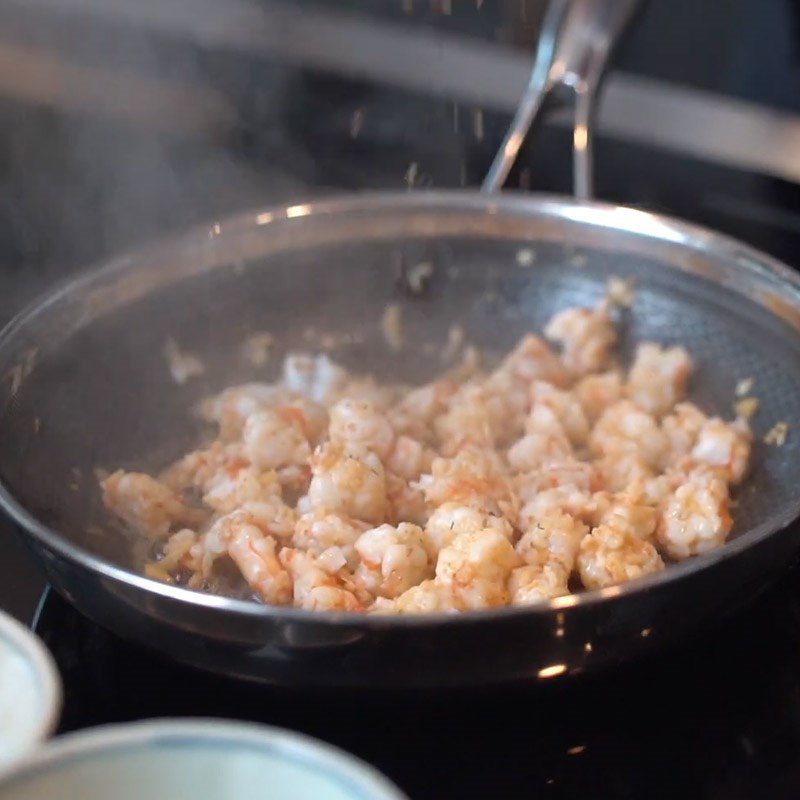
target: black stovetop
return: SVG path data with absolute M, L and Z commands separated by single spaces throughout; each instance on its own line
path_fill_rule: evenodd
M 381 769 L 415 800 L 450 798 L 797 798 L 800 791 L 800 570 L 796 569 L 748 609 L 683 646 L 600 674 L 524 688 L 423 692 L 296 690 L 243 683 L 180 666 L 112 635 L 82 617 L 54 592 L 45 595 L 34 627 L 55 654 L 66 688 L 61 732 L 99 724 L 163 716 L 216 716 L 259 721 L 301 731 L 345 748 Z

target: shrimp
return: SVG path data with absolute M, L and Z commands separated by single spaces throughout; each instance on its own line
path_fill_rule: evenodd
M 693 365 L 688 353 L 683 347 L 662 348 L 659 344 L 644 342 L 637 347 L 635 359 L 629 373 L 626 388 L 627 395 L 642 409 L 653 416 L 659 417 L 668 411 L 683 397 Z
M 623 393 L 623 385 L 620 373 L 615 371 L 587 375 L 579 380 L 572 389 L 580 404 L 588 421 L 594 423 L 608 407 L 622 399 Z
M 460 604 L 457 604 L 449 587 L 441 585 L 434 580 L 425 580 L 419 584 L 411 587 L 393 601 L 379 597 L 371 609 L 372 613 L 389 613 L 420 614 L 441 612 L 454 613 L 462 610 Z
M 249 383 L 227 388 L 218 395 L 205 399 L 199 406 L 201 416 L 208 421 L 218 423 L 220 432 L 220 438 L 225 441 L 235 440 L 239 437 L 249 416 L 257 411 L 289 401 L 292 396 L 286 389 L 269 384 L 259 383 Z
M 496 429 L 504 413 L 503 405 L 494 397 L 487 394 L 482 386 L 471 384 L 463 387 L 451 399 L 448 410 L 433 421 L 439 450 L 444 456 L 455 456 L 463 447 L 471 446 L 486 449 L 494 448 L 497 437 Z
M 387 500 L 386 515 L 387 522 L 398 523 L 404 521 L 416 524 L 423 525 L 428 516 L 428 510 L 423 491 L 417 482 L 408 480 L 390 472 L 386 472 L 386 496 Z
M 680 560 L 703 553 L 720 546 L 724 543 L 732 527 L 732 521 L 728 512 L 729 498 L 726 484 L 716 471 L 707 469 L 698 469 L 688 476 L 686 482 L 679 486 L 665 505 L 659 521 L 656 533 L 658 542 L 671 557 Z
M 420 481 L 427 502 L 434 508 L 450 501 L 475 507 L 495 514 L 513 517 L 517 506 L 517 499 L 513 494 L 509 480 L 496 453 L 472 447 L 462 449 L 453 459 L 436 458 L 433 462 L 430 475 L 423 475 Z
M 264 531 L 254 520 L 251 514 L 244 511 L 235 511 L 216 521 L 209 531 L 191 548 L 191 556 L 201 562 L 200 571 L 204 578 L 209 576 L 214 563 L 222 554 L 227 554 L 239 570 L 250 588 L 258 594 L 265 603 L 284 606 L 292 600 L 292 582 L 290 576 L 283 568 L 277 556 L 278 543 L 275 538 Z
M 275 471 L 262 472 L 251 466 L 232 464 L 207 481 L 202 502 L 219 513 L 229 513 L 248 501 L 265 501 L 281 494 L 281 486 Z
M 511 605 L 524 606 L 540 603 L 559 596 L 565 595 L 570 593 L 568 586 L 568 574 L 560 563 L 553 562 L 542 565 L 525 565 L 512 570 L 508 585 Z
M 646 540 L 651 540 L 655 531 L 658 518 L 658 511 L 654 506 L 648 503 L 643 491 L 631 491 L 613 495 L 598 514 L 597 525 L 604 525 L 629 533 L 638 538 Z
M 532 381 L 537 380 L 545 381 L 556 386 L 565 386 L 569 380 L 568 374 L 558 357 L 544 340 L 534 335 L 528 334 L 521 338 L 514 349 L 504 360 L 498 371 L 506 372 L 511 375 L 514 379 L 528 387 Z
M 709 418 L 696 406 L 689 402 L 677 403 L 670 414 L 662 419 L 661 427 L 667 437 L 669 457 L 669 464 L 673 465 L 688 456 L 694 447 L 701 431 Z
M 563 461 L 569 459 L 572 455 L 572 448 L 566 435 L 558 422 L 553 417 L 549 430 L 543 425 L 538 429 L 528 433 L 512 445 L 509 449 L 506 456 L 511 469 L 521 472 L 533 472 L 555 461 Z
M 567 576 L 573 571 L 580 542 L 589 529 L 581 521 L 565 513 L 558 511 L 546 515 L 528 528 L 517 543 L 515 549 L 517 553 L 526 564 L 540 568 L 547 564 L 555 564 L 560 565 Z
M 149 562 L 145 565 L 145 574 L 149 577 L 168 583 L 174 583 L 173 573 L 186 570 L 193 572 L 200 568 L 196 559 L 192 557 L 191 550 L 198 540 L 198 534 L 193 530 L 184 528 L 171 535 L 165 543 L 161 557 L 157 561 Z
M 432 436 L 431 427 L 435 419 L 446 411 L 449 398 L 456 392 L 458 385 L 452 380 L 445 379 L 410 390 L 388 413 L 388 418 L 395 431 L 399 434 L 405 434 L 422 442 L 430 443 Z
M 508 539 L 501 533 L 493 529 L 485 529 L 480 531 L 458 534 L 449 545 L 441 550 L 438 556 L 435 573 L 435 581 L 450 590 L 458 607 L 466 609 L 488 608 L 508 604 L 510 598 L 506 586 L 511 570 L 521 563 Z
M 291 541 L 294 547 L 308 552 L 316 556 L 333 547 L 339 548 L 350 568 L 354 569 L 359 561 L 355 549 L 355 544 L 362 533 L 369 528 L 367 524 L 336 513 L 312 512 L 298 517 Z
M 360 536 L 354 546 L 361 560 L 355 574 L 355 579 L 370 595 L 394 598 L 433 574 L 433 570 L 426 547 L 422 529 L 415 525 L 402 523 L 396 527 L 387 524 L 368 530 Z
M 165 538 L 174 524 L 194 525 L 202 523 L 207 514 L 200 510 L 188 507 L 176 493 L 167 486 L 146 474 L 118 470 L 101 482 L 104 505 L 134 530 L 152 539 Z
M 288 571 L 293 581 L 293 602 L 295 606 L 309 610 L 344 611 L 363 611 L 364 607 L 354 593 L 347 588 L 338 577 L 325 570 L 318 560 L 309 554 L 293 548 L 284 548 L 280 553 L 280 561 Z
M 718 418 L 710 418 L 700 430 L 695 444 L 691 451 L 691 459 L 698 463 L 721 469 L 726 479 L 732 483 L 739 483 L 743 478 L 748 465 L 752 435 L 746 420 L 738 419 L 732 423 L 726 423 Z
M 462 533 L 475 532 L 486 529 L 494 529 L 511 541 L 513 534 L 513 529 L 510 523 L 503 517 L 494 515 L 476 508 L 452 502 L 447 502 L 435 509 L 425 524 L 424 533 L 427 549 L 434 556 L 438 555 L 441 549 L 449 545 L 455 537 Z
M 525 429 L 530 432 L 538 430 L 540 425 L 544 424 L 545 428 L 550 428 L 550 419 L 555 419 L 573 446 L 579 446 L 586 443 L 589 433 L 589 425 L 581 405 L 575 396 L 566 391 L 560 390 L 547 383 L 540 381 L 534 381 L 531 385 L 530 390 L 532 410 Z M 543 411 L 550 412 L 542 415 Z
M 417 480 L 422 473 L 430 470 L 435 453 L 424 446 L 421 442 L 406 435 L 399 435 L 395 441 L 391 452 L 385 462 L 387 470 L 407 480 Z
M 206 490 L 222 471 L 248 465 L 241 442 L 229 443 L 216 440 L 206 448 L 189 453 L 165 469 L 158 478 L 161 482 L 176 492 L 191 488 Z
M 547 324 L 544 331 L 547 338 L 560 344 L 562 348 L 562 361 L 569 370 L 578 375 L 600 371 L 607 367 L 611 349 L 616 341 L 616 333 L 612 319 L 605 304 L 594 309 L 582 308 L 569 308 L 556 314 Z
M 602 525 L 593 529 L 581 542 L 577 560 L 578 568 L 584 586 L 589 589 L 605 587 L 658 572 L 664 568 L 664 562 L 653 545 L 649 542 L 636 536 L 624 528 L 618 528 L 612 525 Z
M 244 453 L 254 466 L 262 470 L 277 469 L 282 467 L 304 465 L 308 463 L 311 455 L 311 448 L 308 438 L 308 429 L 301 411 L 292 409 L 296 414 L 289 413 L 289 407 L 258 411 L 249 416 L 245 424 L 243 433 Z
M 623 400 L 606 409 L 596 424 L 589 437 L 589 444 L 593 453 L 599 456 L 614 456 L 623 453 L 635 453 L 651 468 L 659 468 L 666 457 L 668 450 L 668 444 L 666 436 L 652 417 L 628 400 Z
M 380 412 L 369 402 L 347 398 L 339 401 L 331 408 L 329 434 L 331 442 L 342 444 L 350 444 L 362 447 L 373 452 L 383 461 L 388 457 L 394 443 L 394 432 L 386 416 Z
M 592 493 L 570 486 L 560 486 L 539 492 L 530 500 L 523 505 L 519 513 L 519 527 L 524 531 L 536 525 L 539 520 L 557 512 L 563 512 L 577 519 L 584 520 L 591 519 L 594 509 Z
M 328 442 L 318 447 L 312 458 L 312 477 L 308 492 L 309 503 L 314 511 L 338 513 L 374 524 L 382 522 L 387 511 L 386 478 L 383 466 L 378 456 L 368 450 L 359 447 Z
M 563 458 L 546 462 L 536 470 L 519 474 L 514 476 L 513 484 L 521 502 L 526 503 L 534 499 L 540 493 L 552 488 L 564 487 L 577 489 L 589 493 L 597 489 L 601 483 L 601 477 L 596 467 L 592 464 L 568 456 Z

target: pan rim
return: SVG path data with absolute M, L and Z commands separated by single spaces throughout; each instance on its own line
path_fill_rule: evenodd
M 701 572 L 786 529 L 800 514 L 800 498 L 787 505 L 779 518 L 763 522 L 712 551 L 672 565 L 659 573 L 612 586 L 565 595 L 530 606 L 512 606 L 455 613 L 440 612 L 405 615 L 366 614 L 361 612 L 312 611 L 235 599 L 163 583 L 113 564 L 72 541 L 61 532 L 40 522 L 18 502 L 0 477 L 0 508 L 41 547 L 84 569 L 131 588 L 211 611 L 220 611 L 262 620 L 277 619 L 335 626 L 377 628 L 467 625 L 524 616 L 540 617 L 574 608 L 585 608 L 644 593 Z M 301 216 L 329 216 L 397 210 L 482 211 L 491 214 L 510 213 L 586 223 L 737 262 L 737 268 L 763 279 L 771 278 L 800 296 L 800 275 L 779 260 L 731 237 L 677 218 L 601 201 L 581 201 L 553 194 L 512 194 L 490 195 L 464 189 L 411 192 L 368 192 L 346 193 L 306 203 L 281 204 L 237 213 L 210 224 L 221 235 L 241 229 L 267 225 Z M 72 294 L 113 273 L 135 268 L 146 255 L 208 236 L 208 223 L 137 248 L 112 260 L 105 260 L 42 294 L 9 321 L 0 331 L 0 356 L 29 321 Z

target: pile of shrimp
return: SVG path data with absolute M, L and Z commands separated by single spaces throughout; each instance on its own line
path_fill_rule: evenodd
M 157 477 L 119 470 L 102 481 L 105 505 L 131 528 L 150 539 L 154 559 L 145 567 L 148 576 L 206 591 L 224 592 L 222 576 L 233 574 L 244 592 L 265 603 L 309 609 L 381 613 L 458 612 L 502 606 L 536 604 L 577 590 L 607 587 L 664 570 L 666 561 L 680 561 L 722 546 L 731 529 L 730 491 L 746 474 L 752 438 L 746 418 L 729 421 L 709 415 L 684 398 L 693 363 L 684 347 L 641 342 L 626 373 L 614 361 L 616 307 L 607 299 L 594 308 L 568 308 L 552 317 L 541 338 L 528 333 L 493 371 L 482 371 L 473 360 L 420 388 L 385 386 L 350 374 L 324 355 L 290 354 L 278 382 L 240 384 L 204 401 L 201 413 L 216 426 L 217 436 L 209 445 L 186 455 Z

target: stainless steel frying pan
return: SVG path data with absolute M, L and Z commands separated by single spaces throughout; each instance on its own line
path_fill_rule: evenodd
M 445 341 L 451 323 L 463 325 L 469 339 L 490 352 L 506 349 L 525 331 L 539 328 L 558 308 L 595 302 L 611 274 L 637 279 L 636 304 L 623 325 L 623 345 L 642 338 L 687 345 L 699 364 L 691 394 L 708 408 L 728 414 L 738 379 L 752 377 L 761 405 L 755 429 L 762 433 L 776 422 L 800 423 L 800 279 L 791 269 L 735 241 L 682 222 L 628 208 L 556 197 L 460 192 L 363 195 L 239 215 L 120 259 L 53 292 L 10 324 L 0 336 L 0 501 L 39 558 L 53 586 L 97 623 L 184 661 L 217 671 L 275 683 L 314 685 L 449 685 L 552 678 L 608 665 L 690 633 L 744 603 L 789 565 L 800 546 L 798 468 L 800 437 L 791 435 L 783 448 L 757 444 L 752 474 L 740 494 L 734 533 L 725 547 L 639 581 L 555 599 L 536 607 L 406 618 L 305 612 L 195 592 L 144 578 L 136 541 L 110 529 L 92 471 L 99 467 L 155 468 L 196 444 L 199 432 L 187 411 L 198 399 L 231 383 L 272 377 L 269 366 L 257 374 L 234 356 L 240 342 L 255 330 L 270 330 L 279 341 L 272 365 L 289 349 L 304 347 L 310 329 L 347 335 L 333 356 L 347 365 L 385 378 L 423 380 L 442 369 L 440 357 L 425 344 Z M 161 352 L 168 336 L 206 361 L 205 375 L 180 387 L 172 382 Z M 402 304 L 407 344 L 400 354 L 389 353 L 380 334 L 380 316 L 388 301 Z M 433 263 L 434 275 L 422 294 L 405 292 L 400 267 L 424 260 Z M 519 249 L 531 249 L 536 257 L 520 267 Z

